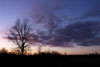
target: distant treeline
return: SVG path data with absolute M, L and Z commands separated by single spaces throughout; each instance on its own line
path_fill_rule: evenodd
M 70 55 L 69 55 L 65 53 L 65 54 L 62 54 L 56 51 L 45 51 L 45 52 L 34 53 L 35 54 L 27 53 L 28 52 L 24 53 L 24 57 L 26 55 L 26 56 L 33 56 L 33 55 L 36 56 L 36 55 L 41 55 L 42 56 L 42 55 L 56 55 L 56 56 L 58 55 L 58 56 L 60 55 L 60 56 L 66 56 L 67 55 L 67 56 L 70 56 Z M 21 53 L 19 51 L 11 51 L 10 53 L 7 49 L 3 48 L 0 50 L 0 55 L 17 55 L 18 56 L 18 55 L 21 55 Z M 95 52 L 95 53 L 90 53 L 90 54 L 83 54 L 83 55 L 100 55 L 100 53 Z M 71 56 L 75 56 L 75 55 L 71 55 Z M 82 56 L 82 55 L 81 56 Z

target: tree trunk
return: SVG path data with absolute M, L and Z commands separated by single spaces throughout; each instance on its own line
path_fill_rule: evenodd
M 24 54 L 24 50 L 22 48 L 21 53 L 23 56 Z
M 22 55 L 24 55 L 24 45 L 23 43 L 21 50 Z

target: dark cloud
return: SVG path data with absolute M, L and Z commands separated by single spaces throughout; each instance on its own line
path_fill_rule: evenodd
M 100 41 L 99 43 L 100 39 L 100 22 L 86 21 L 88 22 L 77 22 L 73 24 L 71 24 L 63 28 L 59 28 L 53 31 L 53 33 L 51 32 L 41 32 L 39 36 L 40 39 L 38 41 L 44 44 L 46 44 L 56 46 L 74 46 L 76 43 L 76 45 L 85 46 L 91 46 L 100 45 Z
M 58 33 L 61 33 L 59 34 L 65 37 L 66 37 L 66 41 L 71 42 L 69 41 L 73 41 L 73 43 L 77 43 L 77 45 L 87 46 L 92 45 L 100 45 L 98 43 L 100 42 L 95 42 L 95 39 L 99 39 L 100 35 L 99 37 L 100 29 L 100 23 L 98 22 L 89 21 L 87 22 L 78 22 L 70 25 L 64 28 L 65 29 L 58 30 Z
M 76 20 L 71 22 L 73 23 L 69 24 L 71 23 L 66 21 L 68 20 L 63 18 L 66 17 L 68 18 L 67 14 L 65 14 L 63 15 L 63 10 L 64 12 L 66 8 L 67 9 L 68 6 L 67 3 L 68 0 L 51 0 L 53 1 L 49 1 L 44 4 L 43 2 L 43 6 L 39 6 L 38 10 L 36 7 L 36 11 L 34 8 L 31 14 L 31 18 L 36 22 L 40 22 L 38 23 L 43 24 L 44 29 L 45 28 L 44 32 L 43 30 L 37 31 L 37 33 L 35 35 L 37 39 L 34 41 L 37 42 L 48 45 L 57 46 L 63 46 L 72 47 L 76 45 L 85 46 L 93 46 L 98 45 L 100 44 L 99 39 L 100 41 L 100 22 L 95 20 L 93 21 L 87 21 L 86 19 L 88 18 L 100 16 L 99 0 L 95 1 L 93 0 L 85 0 L 86 2 L 84 3 L 89 2 L 91 2 L 92 1 L 93 7 L 89 8 L 87 12 L 78 19 L 80 21 L 78 22 L 74 22 L 77 21 L 77 19 L 74 19 Z M 84 18 L 85 19 L 83 22 L 80 20 Z M 78 0 L 76 0 L 80 2 L 79 6 L 83 1 L 81 2 Z M 60 10 L 61 11 L 59 15 L 56 14 L 59 13 Z M 71 1 L 74 3 L 74 0 Z M 63 17 L 61 15 L 65 16 Z M 83 6 L 82 4 L 81 6 Z M 65 11 L 64 13 L 66 13 Z

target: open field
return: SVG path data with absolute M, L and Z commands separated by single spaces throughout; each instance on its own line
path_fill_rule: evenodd
M 8 55 L 6 54 L 2 54 L 1 56 L 0 54 L 0 59 L 3 58 L 7 61 L 5 62 L 9 61 L 8 62 L 16 64 L 32 65 L 35 66 L 33 65 L 38 66 L 42 66 L 40 67 L 44 66 L 48 66 L 46 67 L 51 66 L 59 66 L 63 67 L 70 66 L 91 66 L 96 65 L 94 66 L 99 65 L 100 65 L 100 55 L 61 55 L 51 54 L 47 54 L 33 55 L 27 56 L 15 55 L 11 54 L 13 55 L 9 54 Z

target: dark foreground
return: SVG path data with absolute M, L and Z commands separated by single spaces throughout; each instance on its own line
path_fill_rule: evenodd
M 100 67 L 100 55 L 54 55 L 44 54 L 38 55 L 24 56 L 18 55 L 20 56 L 14 55 L 10 55 L 4 54 L 6 55 L 0 55 L 0 59 L 2 59 L 2 63 L 6 63 L 5 62 L 9 63 L 9 65 L 14 64 L 18 66 L 23 65 L 30 67 L 30 66 L 33 67 L 37 67 L 38 66 L 43 67 L 46 66 L 44 67 L 53 66 L 58 67 L 58 66 L 62 67 L 75 66 L 95 66 L 99 65 Z

